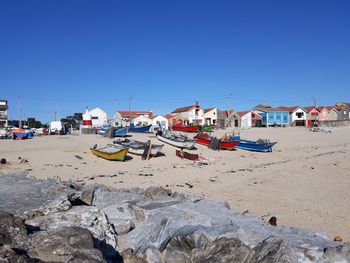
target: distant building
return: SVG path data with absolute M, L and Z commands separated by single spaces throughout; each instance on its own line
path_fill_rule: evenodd
M 153 115 L 152 111 L 118 111 L 118 112 L 121 117 L 123 122 L 127 124 L 131 124 L 130 123 L 133 119 L 137 117 L 142 116 L 146 117 L 150 119 L 153 119 Z
M 149 118 L 143 115 L 141 115 L 135 118 L 133 118 L 131 122 L 136 126 L 147 126 L 152 124 L 152 119 Z
M 194 124 L 192 123 L 204 124 L 204 110 L 200 108 L 200 106 L 197 101 L 197 103 L 195 105 L 187 106 L 178 108 L 171 112 L 171 115 L 176 116 L 180 116 L 184 118 L 185 119 L 185 123 L 183 124 Z
M 2 128 L 8 125 L 8 101 L 6 100 L 0 100 L 0 128 Z
M 262 126 L 262 117 L 256 112 L 252 110 L 248 111 L 246 111 L 238 112 L 241 122 L 241 126 L 242 128 L 253 127 L 258 127 Z
M 103 125 L 108 123 L 108 120 L 107 113 L 105 112 L 101 109 L 97 107 L 97 108 L 91 110 L 87 112 L 87 113 L 91 115 L 92 127 L 97 128 L 101 128 Z
M 301 107 L 297 106 L 286 107 L 282 106 L 278 108 L 286 109 L 289 113 L 289 117 L 290 123 L 292 126 L 306 126 L 307 122 L 307 113 L 305 109 Z
M 176 115 L 168 114 L 164 117 L 168 120 L 169 126 L 173 126 L 179 124 L 185 124 L 189 123 L 189 120 L 186 118 L 180 115 Z
M 350 118 L 350 110 L 349 105 L 348 107 L 345 103 L 344 105 L 335 106 L 335 110 L 336 110 L 338 115 L 337 118 L 339 120 L 349 120 Z
M 163 129 L 168 130 L 169 128 L 169 122 L 167 118 L 161 115 L 158 115 L 153 118 L 152 123 L 153 129 L 157 128 L 158 129 Z
M 225 110 L 219 112 L 218 122 L 220 127 L 232 127 L 230 128 L 240 127 L 240 117 L 238 113 L 234 110 Z
M 219 116 L 219 112 L 218 108 L 208 108 L 203 110 L 204 112 L 204 124 L 207 125 L 217 125 Z
M 281 107 L 273 108 L 269 106 L 263 105 L 259 105 L 253 110 L 256 112 L 262 117 L 262 122 L 261 122 L 263 126 L 273 126 L 275 125 L 286 126 L 290 125 L 289 116 L 289 111 Z
M 320 118 L 320 109 L 317 107 L 311 106 L 307 106 L 309 107 L 304 107 L 307 113 L 307 125 L 308 127 L 312 127 L 314 125 L 318 125 Z

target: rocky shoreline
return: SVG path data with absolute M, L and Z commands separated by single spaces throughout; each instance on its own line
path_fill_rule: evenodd
M 224 202 L 207 200 L 193 194 L 172 192 L 168 189 L 160 187 L 151 187 L 145 190 L 137 188 L 127 189 L 117 189 L 99 185 L 84 185 L 56 180 L 41 180 L 29 177 L 22 173 L 15 174 L 0 174 L 0 262 L 214 262 L 350 262 L 350 244 L 337 242 L 329 239 L 326 235 L 299 228 L 272 226 L 248 215 L 235 212 Z

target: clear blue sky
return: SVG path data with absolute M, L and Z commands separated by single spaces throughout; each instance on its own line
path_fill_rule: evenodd
M 0 5 L 0 98 L 9 99 L 10 119 L 17 119 L 20 107 L 27 117 L 35 117 L 44 121 L 53 120 L 53 111 L 58 111 L 60 117 L 98 106 L 110 115 L 116 110 L 128 109 L 128 97 L 133 96 L 131 103 L 132 110 L 152 110 L 156 113 L 165 114 L 177 107 L 191 105 L 197 99 L 203 107 L 233 108 L 237 110 L 248 109 L 260 103 L 275 105 L 310 105 L 315 97 L 319 105 L 332 104 L 338 101 L 350 101 L 350 0 L 313 1 L 309 0 L 209 1 L 199 0 L 147 1 L 51 0 L 31 1 L 1 0 Z

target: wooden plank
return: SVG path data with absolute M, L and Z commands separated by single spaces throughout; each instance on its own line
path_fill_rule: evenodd
M 182 150 L 180 151 L 181 150 L 176 150 L 176 156 L 177 156 L 183 159 L 184 158 L 190 160 L 195 161 L 199 159 L 199 155 L 198 154 L 194 154 L 186 152 Z
M 146 145 L 144 151 L 142 155 L 142 160 L 144 160 L 148 159 L 149 155 L 150 147 L 151 142 L 150 144 L 150 140 L 149 139 L 146 143 Z

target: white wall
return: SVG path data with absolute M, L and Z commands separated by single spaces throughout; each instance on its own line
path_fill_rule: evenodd
M 292 112 L 291 117 L 291 121 L 293 122 L 297 120 L 306 120 L 307 118 L 307 113 L 303 110 L 304 109 L 298 108 Z M 297 117 L 297 113 L 303 113 L 303 116 L 300 118 Z
M 169 128 L 169 124 L 168 119 L 167 119 L 164 117 L 160 115 L 159 115 L 154 118 L 153 117 L 152 123 L 153 127 L 159 127 L 159 123 L 161 126 L 161 128 L 163 128 L 167 130 Z
M 142 115 L 140 116 L 139 116 L 133 119 L 132 122 L 133 122 L 135 126 L 146 126 L 152 124 L 152 120 L 147 117 L 146 117 Z
M 241 125 L 242 129 L 244 127 L 252 127 L 252 125 L 251 112 L 249 112 L 247 113 L 241 117 Z
M 90 114 L 92 118 L 92 126 L 95 127 L 101 127 L 104 125 L 102 124 L 107 124 L 108 120 L 107 113 L 100 109 L 100 108 L 96 108 L 88 112 L 88 114 Z
M 215 124 L 217 124 L 218 116 L 218 108 L 215 108 L 211 110 L 205 113 L 204 112 L 204 123 L 201 124 L 208 124 L 206 123 L 205 123 L 206 119 L 210 119 L 210 121 L 209 125 L 213 125 L 214 124 L 214 120 L 215 120 Z

